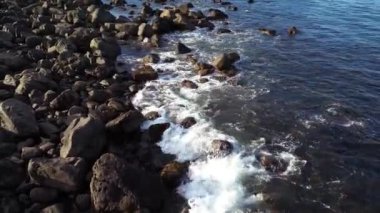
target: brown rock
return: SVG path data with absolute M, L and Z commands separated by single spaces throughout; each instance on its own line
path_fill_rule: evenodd
M 196 121 L 194 117 L 187 117 L 181 121 L 180 125 L 185 128 L 189 128 L 195 124 L 196 124 Z
M 189 80 L 184 80 L 181 82 L 181 86 L 187 88 L 193 89 L 197 89 L 198 87 L 199 86 L 195 83 Z
M 173 162 L 166 164 L 162 170 L 161 171 L 160 175 L 163 182 L 168 188 L 173 189 L 179 186 L 181 182 L 182 177 L 184 176 L 187 170 L 187 165 L 183 163 L 176 162 Z
M 158 78 L 158 74 L 151 66 L 145 65 L 137 68 L 132 74 L 132 76 L 135 81 L 140 81 L 138 82 L 145 81 L 154 80 Z
M 130 133 L 136 131 L 140 129 L 140 126 L 144 120 L 144 116 L 138 111 L 134 110 L 131 110 L 127 112 L 122 114 L 116 118 L 110 121 L 106 124 L 106 127 L 107 131 L 115 133 Z
M 230 142 L 223 140 L 216 140 L 212 141 L 211 149 L 211 154 L 217 157 L 220 157 L 228 155 L 232 152 L 233 148 L 232 144 Z

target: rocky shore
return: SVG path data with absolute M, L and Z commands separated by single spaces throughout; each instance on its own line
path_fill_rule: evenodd
M 143 3 L 141 7 L 128 4 L 122 0 L 112 0 L 109 5 L 97 0 L 55 0 L 45 1 L 29 0 L 25 1 L 1 0 L 0 5 L 0 102 L 0 197 L 1 201 L 0 212 L 10 213 L 25 212 L 187 212 L 186 202 L 174 191 L 186 173 L 187 164 L 174 161 L 175 157 L 162 153 L 157 144 L 169 123 L 152 125 L 146 132 L 139 129 L 144 120 L 152 120 L 160 116 L 156 111 L 144 115 L 131 104 L 131 99 L 146 81 L 157 79 L 159 74 L 149 64 L 163 60 L 172 61 L 177 59 L 162 59 L 156 54 L 150 54 L 143 58 L 142 63 L 133 64 L 133 68 L 128 70 L 123 62 L 116 61 L 126 41 L 140 43 L 153 49 L 161 44 L 160 37 L 165 33 L 194 30 L 198 27 L 213 30 L 215 20 L 225 20 L 229 16 L 217 9 L 210 9 L 207 14 L 191 10 L 192 3 L 181 4 L 174 8 L 165 6 L 165 0 Z M 237 73 L 233 63 L 240 59 L 237 53 L 227 53 L 216 57 L 215 62 L 199 62 L 190 56 L 195 72 L 203 76 L 217 71 L 228 76 Z M 213 140 L 214 155 L 228 155 L 232 148 L 228 141 Z M 131 16 L 115 17 L 109 10 L 118 6 Z M 179 42 L 175 48 L 179 55 L 191 53 L 191 49 Z M 197 83 L 188 80 L 181 82 L 183 87 L 197 89 Z M 197 121 L 190 117 L 180 123 L 187 129 Z M 234 6 L 224 3 L 229 9 L 236 10 Z M 228 29 L 218 29 L 223 33 L 229 33 Z M 160 8 L 154 10 L 150 3 Z

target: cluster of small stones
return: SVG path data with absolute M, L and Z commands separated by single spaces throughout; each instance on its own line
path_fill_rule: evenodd
M 156 111 L 144 115 L 132 105 L 131 99 L 146 81 L 158 79 L 158 72 L 148 64 L 160 62 L 160 55 L 150 54 L 131 69 L 116 60 L 122 51 L 121 44 L 131 41 L 154 48 L 160 45 L 160 36 L 165 33 L 194 30 L 198 27 L 214 30 L 213 21 L 225 21 L 229 16 L 217 9 L 210 9 L 207 14 L 192 9 L 191 2 L 174 7 L 165 7 L 165 0 L 145 1 L 140 8 L 120 0 L 112 0 L 110 4 L 104 4 L 99 0 L 0 0 L 0 172 L 0 212 L 10 213 L 29 212 L 186 212 L 187 204 L 175 191 L 187 170 L 187 164 L 174 161 L 174 156 L 162 153 L 156 144 L 170 124 L 155 124 L 146 131 L 140 130 L 140 125 L 146 120 L 155 119 L 160 116 Z M 190 56 L 195 72 L 203 77 L 217 71 L 226 76 L 236 75 L 236 68 L 232 65 L 241 57 L 236 53 L 226 53 L 216 57 L 213 62 L 201 62 Z M 233 146 L 227 141 L 214 140 L 212 154 L 217 156 L 230 154 Z M 114 7 L 121 7 L 131 15 L 116 17 L 108 11 Z M 178 54 L 188 54 L 193 50 L 178 42 L 175 48 Z M 185 128 L 189 128 L 197 122 L 190 116 L 179 123 Z M 194 89 L 198 87 L 196 83 L 186 80 L 180 86 Z M 153 9 L 149 4 L 162 5 L 162 9 Z M 235 5 L 223 3 L 230 9 L 236 11 Z M 217 29 L 221 33 L 231 33 L 229 29 Z M 177 59 L 164 59 L 170 62 Z

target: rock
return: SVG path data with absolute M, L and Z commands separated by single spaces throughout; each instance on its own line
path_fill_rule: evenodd
M 234 63 L 239 60 L 240 60 L 240 56 L 237 53 L 233 52 L 231 53 L 225 53 L 216 57 L 213 62 L 213 64 L 217 69 L 221 71 L 226 70 L 228 70 L 232 68 L 233 64 Z
M 183 87 L 193 89 L 197 89 L 198 87 L 199 86 L 195 83 L 189 80 L 183 80 L 181 83 L 181 87 Z
M 49 79 L 49 78 L 42 74 L 30 71 L 25 71 L 21 73 L 22 75 L 20 82 L 17 87 L 15 91 L 16 94 L 25 95 L 29 94 L 32 90 L 39 90 L 42 92 L 44 92 L 50 89 L 56 89 L 58 86 L 55 82 Z
M 0 65 L 4 65 L 13 71 L 18 71 L 22 70 L 22 69 L 30 66 L 30 62 L 26 57 L 18 55 L 18 54 L 7 52 L 0 52 Z
M 0 159 L 0 188 L 4 189 L 5 188 L 14 188 L 21 184 L 24 180 L 25 179 L 25 175 L 23 167 L 19 164 L 10 159 L 4 158 L 6 159 Z
M 25 44 L 30 48 L 35 48 L 36 46 L 41 44 L 43 40 L 43 38 L 39 36 L 33 35 L 26 37 L 25 40 Z
M 117 56 L 121 54 L 121 49 L 119 45 L 116 40 L 110 39 L 104 40 L 106 39 L 98 38 L 93 38 L 90 43 L 90 47 L 93 52 L 96 56 L 99 56 L 107 58 L 111 60 L 116 60 Z
M 79 190 L 82 186 L 86 173 L 86 164 L 83 158 L 76 157 L 70 157 L 68 158 L 35 158 L 30 160 L 28 164 L 28 172 L 31 180 L 40 185 L 53 188 L 58 189 L 65 192 L 73 192 Z
M 82 211 L 84 211 L 88 210 L 91 206 L 91 198 L 90 194 L 80 194 L 78 195 L 77 195 L 75 199 L 75 203 L 78 209 Z
M 61 203 L 56 203 L 58 204 L 54 204 L 46 207 L 41 210 L 41 213 L 65 213 L 68 211 L 65 209 L 65 205 Z
M 21 213 L 23 209 L 21 204 L 16 200 L 18 199 L 12 196 L 1 196 L 0 199 L 0 212 L 5 213 Z
M 65 52 L 76 52 L 77 48 L 76 46 L 71 40 L 67 39 L 58 39 L 58 40 L 55 45 L 54 48 L 57 53 L 61 54 Z
M 150 111 L 152 112 L 149 112 L 143 116 L 148 120 L 154 120 L 160 117 L 160 114 L 159 113 L 155 111 Z
M 218 34 L 221 34 L 232 33 L 232 31 L 228 29 L 223 28 L 219 28 L 217 31 Z
M 95 163 L 92 170 L 93 174 L 90 185 L 91 196 L 93 202 L 94 210 L 100 212 L 133 212 L 141 208 L 146 208 L 153 212 L 158 212 L 163 203 L 164 189 L 158 176 L 146 172 L 130 165 L 122 159 L 114 155 L 115 154 L 106 153 L 99 158 Z
M 214 9 L 209 9 L 208 16 L 206 17 L 210 20 L 221 20 L 228 19 L 228 15 L 221 11 L 222 10 Z
M 58 135 L 60 131 L 56 126 L 51 123 L 46 121 L 47 122 L 43 122 L 39 123 L 39 126 L 41 134 L 46 137 L 53 138 Z
M 94 101 L 100 103 L 102 103 L 106 101 L 110 98 L 111 94 L 107 91 L 102 89 L 96 89 L 89 91 L 88 96 L 89 94 L 88 98 L 90 101 Z
M 36 187 L 31 190 L 29 195 L 31 200 L 34 202 L 47 203 L 49 203 L 57 199 L 58 197 L 58 191 L 55 189 L 43 187 Z
M 229 155 L 232 152 L 233 148 L 232 144 L 230 142 L 223 140 L 213 140 L 211 146 L 211 154 L 216 157 L 221 157 Z
M 69 108 L 73 105 L 77 105 L 78 104 L 80 99 L 78 94 L 75 92 L 69 89 L 67 89 L 60 94 L 50 102 L 50 107 L 53 109 L 60 110 L 64 110 Z
M 102 8 L 97 8 L 92 12 L 91 12 L 89 16 L 90 18 L 90 22 L 96 25 L 100 25 L 109 22 L 111 23 L 115 21 L 116 19 L 110 12 Z
M 37 147 L 23 147 L 21 151 L 21 158 L 25 160 L 28 160 L 36 157 L 40 157 L 43 153 L 43 151 Z
M 71 35 L 70 34 L 69 38 L 77 47 L 79 51 L 84 52 L 89 51 L 90 49 L 90 44 L 91 40 L 99 36 L 99 32 L 96 30 L 91 28 L 79 27 L 77 28 L 75 28 Z
M 196 124 L 196 121 L 194 117 L 187 117 L 181 121 L 180 125 L 185 128 L 187 128 L 185 129 L 189 128 L 195 124 Z
M 125 2 L 124 0 L 111 0 L 111 4 L 115 5 L 116 6 L 122 6 L 126 3 Z
M 62 146 L 60 150 L 60 155 L 62 158 L 71 157 L 81 157 L 89 160 L 93 160 L 97 158 L 101 153 L 106 143 L 105 127 L 102 121 L 101 121 L 90 116 L 85 118 L 84 117 L 78 118 L 73 120 L 64 132 L 61 140 Z
M 160 60 L 160 58 L 158 54 L 157 54 L 152 53 L 148 55 L 143 58 L 143 62 L 146 63 L 154 63 L 154 64 L 159 62 Z
M 176 53 L 179 54 L 183 54 L 190 53 L 192 50 L 182 43 L 180 42 L 178 42 L 176 46 Z
M 292 28 L 291 26 L 288 30 L 288 34 L 289 36 L 293 36 L 297 34 L 298 33 L 298 29 L 294 26 Z
M 154 80 L 158 78 L 158 74 L 151 66 L 147 65 L 142 65 L 144 66 L 139 66 L 134 72 L 133 70 L 132 76 L 133 80 L 140 82 L 145 81 Z
M 14 94 L 10 91 L 2 89 L 0 89 L 0 101 L 2 101 L 10 98 L 13 97 Z
M 55 26 L 54 24 L 46 23 L 41 25 L 40 26 L 37 31 L 37 34 L 42 35 L 49 35 L 54 34 L 56 29 L 55 30 Z
M 8 99 L 0 103 L 0 115 L 2 126 L 7 130 L 21 137 L 35 136 L 39 133 L 38 124 L 35 117 L 33 110 L 30 106 L 16 99 Z
M 182 177 L 186 174 L 187 170 L 187 165 L 183 163 L 176 162 L 167 163 L 161 171 L 160 175 L 163 182 L 168 188 L 173 189 L 179 186 L 182 180 Z
M 214 67 L 210 64 L 200 62 L 195 64 L 195 71 L 199 74 L 197 75 L 203 76 L 211 74 L 214 72 Z
M 138 111 L 134 110 L 131 110 L 127 112 L 122 114 L 116 118 L 110 121 L 106 124 L 106 127 L 107 131 L 114 133 L 130 133 L 139 130 L 141 125 L 142 124 L 144 120 L 144 116 Z
M 126 23 L 116 23 L 114 26 L 116 31 L 120 32 L 124 32 L 126 35 L 131 36 L 137 36 L 139 28 L 140 25 L 137 23 L 130 22 Z
M 152 26 L 148 24 L 144 23 L 140 24 L 139 26 L 137 35 L 144 38 L 145 37 L 146 37 L 150 38 L 153 34 L 154 32 Z
M 187 30 L 191 31 L 196 29 L 194 23 L 193 25 L 193 21 L 188 19 L 187 16 L 176 13 L 175 16 L 176 17 L 173 21 L 173 22 L 178 30 Z
M 261 28 L 259 30 L 262 34 L 270 36 L 276 36 L 276 31 L 271 29 Z
M 178 6 L 178 10 L 179 10 L 181 14 L 186 15 L 188 15 L 189 11 L 190 13 L 190 8 L 191 8 L 195 7 L 190 3 L 184 3 L 186 4 L 182 4 Z
M 279 158 L 274 157 L 276 156 L 266 154 L 262 154 L 257 156 L 256 157 L 260 163 L 267 171 L 275 173 L 281 173 L 286 171 L 288 164 L 287 162 Z
M 13 154 L 17 150 L 17 146 L 15 144 L 11 143 L 1 143 L 0 141 L 0 159 L 8 157 Z M 2 139 L 1 141 L 3 142 Z
M 148 130 L 149 134 L 150 141 L 154 143 L 157 142 L 159 142 L 162 138 L 163 133 L 170 127 L 170 123 L 161 123 L 159 124 L 154 124 L 150 126 Z

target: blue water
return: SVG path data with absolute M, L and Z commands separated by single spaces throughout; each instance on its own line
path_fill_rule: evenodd
M 220 35 L 202 30 L 186 34 L 178 33 L 165 37 L 169 41 L 182 41 L 192 48 L 207 61 L 216 54 L 228 51 L 238 51 L 242 58 L 237 65 L 240 73 L 235 86 L 213 90 L 204 113 L 211 118 L 217 129 L 236 138 L 244 146 L 259 138 L 265 138 L 266 144 L 260 148 L 274 154 L 284 151 L 290 152 L 307 163 L 299 168 L 300 172 L 292 175 L 284 176 L 274 174 L 267 183 L 257 183 L 253 177 L 247 178 L 244 183 L 248 193 L 266 193 L 261 210 L 276 210 L 280 212 L 380 212 L 380 114 L 380 0 L 257 0 L 252 5 L 244 1 L 231 1 L 240 9 L 236 11 L 226 11 L 229 16 L 228 25 L 216 22 L 217 28 L 222 27 L 232 29 L 233 34 Z M 227 9 L 223 6 L 213 4 L 209 1 L 191 1 L 195 6 L 202 9 L 213 7 Z M 262 36 L 258 31 L 261 26 L 277 30 L 278 35 L 274 37 Z M 287 35 L 287 29 L 295 25 L 301 32 L 292 38 Z

